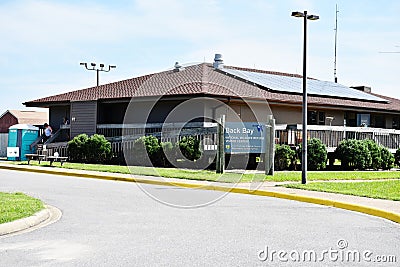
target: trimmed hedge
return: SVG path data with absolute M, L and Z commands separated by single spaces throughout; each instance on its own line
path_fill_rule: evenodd
M 397 150 L 395 154 L 395 162 L 397 166 L 400 166 L 400 148 L 398 149 Z
M 276 145 L 275 151 L 274 164 L 274 169 L 279 171 L 280 170 L 288 170 L 291 165 L 293 161 L 296 154 L 296 153 L 290 146 L 286 145 Z
M 135 139 L 133 150 L 133 163 L 138 165 L 145 166 L 152 166 L 157 164 L 159 160 L 160 160 L 159 155 L 161 148 L 157 138 L 153 136 L 143 136 L 136 140 Z
M 365 140 L 358 140 L 350 139 L 348 140 L 344 140 L 340 143 L 335 152 L 336 152 L 337 158 L 341 160 L 342 168 L 347 169 L 359 169 L 357 170 L 373 169 L 377 170 L 380 169 L 387 170 L 393 168 L 395 160 L 395 158 L 391 152 L 385 147 L 378 145 L 375 141 L 367 139 Z
M 108 161 L 111 159 L 112 155 L 111 143 L 102 135 L 95 134 L 90 137 L 85 134 L 80 134 L 68 142 L 68 147 L 67 149 L 70 162 L 91 163 L 103 163 Z
M 393 154 L 385 147 L 381 147 L 381 156 L 382 160 L 381 167 L 383 170 L 388 170 L 394 167 L 395 158 Z
M 307 153 L 308 159 L 307 163 L 309 171 L 310 170 L 321 170 L 326 168 L 327 158 L 327 151 L 326 147 L 319 138 L 311 138 L 307 143 Z
M 338 157 L 341 161 L 342 168 L 346 170 L 353 169 L 364 170 L 372 164 L 372 160 L 371 155 L 368 149 L 368 145 L 361 140 L 348 139 L 350 140 L 344 140 L 340 142 L 338 148 L 337 146 L 336 152 Z
M 188 137 L 184 137 L 178 142 L 174 145 L 170 142 L 160 142 L 156 137 L 152 136 L 143 136 L 136 140 L 135 140 L 133 149 L 132 158 L 132 163 L 136 165 L 145 166 L 168 167 L 175 166 L 177 158 L 179 154 L 183 157 L 183 160 L 196 161 L 201 157 L 202 153 L 200 149 L 200 142 L 195 138 L 190 136 Z M 180 151 L 180 153 L 176 152 Z
M 371 156 L 371 164 L 366 168 L 370 168 L 376 170 L 380 169 L 382 165 L 381 149 L 379 145 L 374 142 L 373 140 L 367 139 L 362 141 L 367 145 L 367 146 Z
M 190 161 L 194 161 L 200 158 L 202 153 L 200 149 L 200 141 L 192 136 L 187 136 L 189 137 L 183 137 L 180 141 L 176 143 L 176 147 L 180 150 L 182 154 L 186 159 Z

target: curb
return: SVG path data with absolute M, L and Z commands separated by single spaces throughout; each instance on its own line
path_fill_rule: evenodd
M 48 206 L 44 206 L 46 207 L 40 211 L 29 217 L 23 218 L 10 222 L 2 224 L 0 224 L 0 237 L 6 235 L 11 234 L 25 230 L 38 225 L 45 221 L 49 219 L 51 214 L 50 212 L 50 208 Z
M 56 170 L 49 170 L 33 169 L 25 167 L 17 167 L 0 165 L 0 169 L 4 169 L 40 173 L 86 178 L 90 178 L 114 181 L 119 181 L 139 183 L 157 185 L 161 185 L 181 187 L 187 188 L 218 191 L 252 195 L 272 197 L 309 203 L 333 207 L 353 211 L 359 212 L 370 215 L 383 218 L 400 224 L 400 214 L 387 211 L 371 207 L 338 201 L 319 198 L 310 197 L 302 195 L 297 195 L 261 190 L 251 190 L 243 188 L 234 188 L 210 185 L 203 185 L 180 182 L 173 182 L 157 181 L 148 179 L 134 178 L 115 177 L 97 174 L 91 174 L 67 172 Z

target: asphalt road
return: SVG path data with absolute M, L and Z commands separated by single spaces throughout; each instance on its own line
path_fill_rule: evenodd
M 386 220 L 358 213 L 322 206 L 272 198 L 237 194 L 229 194 L 218 201 L 204 207 L 188 209 L 167 206 L 148 196 L 134 183 L 119 182 L 48 175 L 23 172 L 0 170 L 0 191 L 21 191 L 40 198 L 47 203 L 61 209 L 63 213 L 62 217 L 58 222 L 32 232 L 0 239 L 0 266 L 370 266 L 399 266 L 400 258 L 400 226 Z M 152 191 L 187 201 L 192 198 L 217 199 L 221 196 L 220 192 L 198 190 L 159 186 L 148 186 Z M 395 255 L 397 263 L 381 264 L 372 261 L 393 261 Z M 361 255 L 360 262 L 349 251 Z M 314 262 L 313 252 L 316 256 L 321 262 Z

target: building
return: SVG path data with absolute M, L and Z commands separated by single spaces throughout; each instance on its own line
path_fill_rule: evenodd
M 0 117 L 0 133 L 8 133 L 8 130 L 10 126 L 17 124 L 28 124 L 36 126 L 43 126 L 44 123 L 48 122 L 48 112 L 43 112 L 23 110 L 7 110 L 7 111 L 3 113 Z
M 6 110 L 0 117 L 0 157 L 5 157 L 7 148 L 8 138 L 9 127 L 18 124 L 28 124 L 33 125 L 38 127 L 42 127 L 44 123 L 48 121 L 48 112 L 29 111 L 21 110 Z
M 69 131 L 67 136 L 73 137 L 81 133 L 93 134 L 98 133 L 111 137 L 121 136 L 123 129 L 127 125 L 148 124 L 159 125 L 166 122 L 177 123 L 186 123 L 190 122 L 205 123 L 217 121 L 221 115 L 226 115 L 226 121 L 266 122 L 268 115 L 273 115 L 280 130 L 292 125 L 301 128 L 302 118 L 302 75 L 283 73 L 229 66 L 224 65 L 221 55 L 217 54 L 213 63 L 204 63 L 182 66 L 178 63 L 170 70 L 89 88 L 51 96 L 30 101 L 23 103 L 28 107 L 37 107 L 48 108 L 50 123 L 55 130 L 62 129 Z M 400 100 L 370 92 L 371 88 L 363 86 L 351 87 L 332 82 L 308 78 L 308 123 L 314 131 L 326 132 L 328 125 L 331 132 L 339 127 L 348 127 L 343 131 L 349 133 L 352 127 L 358 131 L 361 126 L 375 136 L 375 128 L 381 132 L 388 129 L 400 129 Z M 61 123 L 64 117 L 70 118 L 70 125 L 62 127 Z M 287 134 L 284 142 L 288 143 L 291 138 Z M 327 145 L 334 147 L 340 139 L 337 139 L 334 145 Z M 400 146 L 397 142 L 391 146 Z M 281 142 L 282 136 L 277 136 Z

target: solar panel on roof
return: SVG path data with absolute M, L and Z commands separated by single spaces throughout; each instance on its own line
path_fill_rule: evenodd
M 277 75 L 255 72 L 232 69 L 224 68 L 223 71 L 231 75 L 233 75 L 248 81 L 273 90 L 283 92 L 298 93 L 302 93 L 303 88 L 302 85 L 302 78 Z M 386 102 L 388 101 L 386 100 L 364 92 L 334 82 L 315 80 L 307 79 L 307 93 L 311 95 L 328 96 L 333 97 L 354 99 L 371 101 Z

